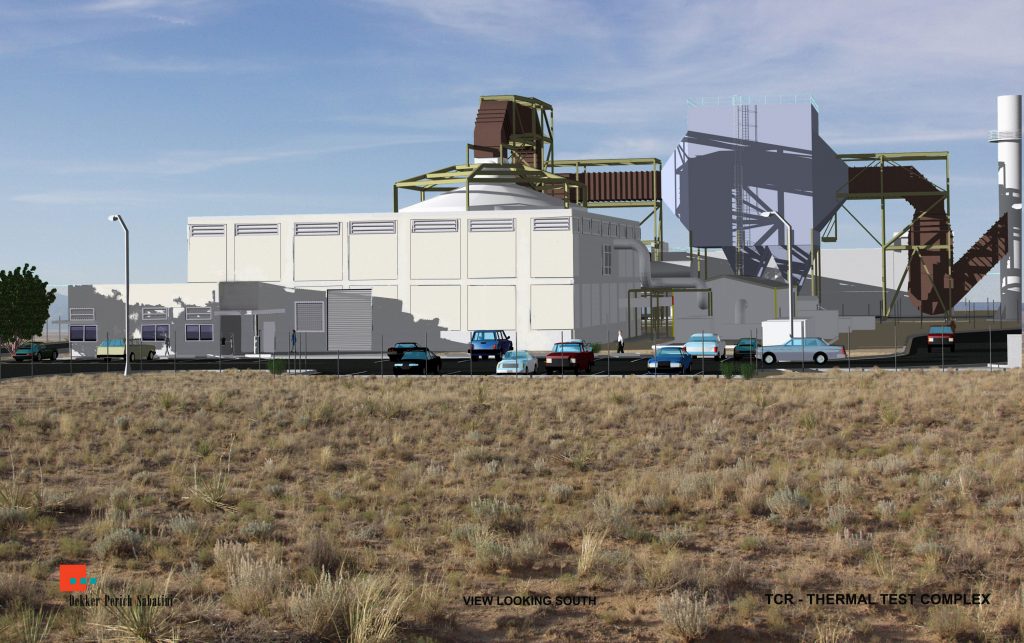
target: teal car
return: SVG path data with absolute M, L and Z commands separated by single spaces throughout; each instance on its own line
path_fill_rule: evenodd
M 28 359 L 35 361 L 39 361 L 45 358 L 55 361 L 58 357 L 58 349 L 39 342 L 28 342 L 19 346 L 14 355 L 14 359 L 19 362 Z

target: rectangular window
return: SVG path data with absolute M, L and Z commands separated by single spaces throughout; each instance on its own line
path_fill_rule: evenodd
M 212 311 L 210 307 L 187 307 L 185 310 L 185 316 L 187 321 L 193 321 L 208 320 L 212 319 Z
M 213 341 L 213 324 L 186 324 L 186 341 Z
M 169 324 L 143 324 L 141 330 L 142 336 L 142 340 L 150 342 L 159 341 L 166 341 L 169 335 Z
M 191 224 L 189 227 L 189 237 L 217 237 L 225 235 L 225 224 Z
M 152 321 L 168 319 L 168 313 L 167 308 L 161 307 L 144 307 L 142 310 L 142 319 L 145 321 Z
M 295 236 L 336 236 L 341 234 L 340 223 L 335 222 L 331 223 L 296 223 L 294 229 Z
M 70 341 L 91 342 L 95 342 L 97 337 L 97 326 L 93 325 L 70 325 Z
M 533 219 L 533 231 L 567 231 L 571 230 L 570 217 L 551 217 L 549 218 L 539 218 Z
M 95 318 L 95 312 L 94 308 L 70 308 L 69 313 L 70 321 L 75 322 L 93 321 Z
M 359 234 L 396 234 L 396 221 L 374 221 L 352 222 L 349 225 L 349 233 L 354 235 Z
M 320 301 L 299 301 L 295 303 L 295 323 L 294 327 L 297 332 L 324 332 L 324 302 Z
M 250 235 L 277 235 L 279 232 L 279 225 L 275 223 L 273 224 L 235 224 L 235 236 Z
M 612 245 L 602 245 L 602 257 L 603 261 L 602 270 L 602 274 L 607 276 L 612 274 Z
M 472 219 L 469 223 L 469 228 L 470 232 L 507 232 L 515 230 L 515 219 Z
M 425 233 L 458 232 L 458 220 L 412 220 L 412 233 Z

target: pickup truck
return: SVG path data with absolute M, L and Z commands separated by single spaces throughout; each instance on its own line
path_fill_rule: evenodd
M 97 347 L 96 357 L 105 361 L 109 361 L 113 358 L 125 359 L 126 355 L 125 344 L 124 339 L 109 339 L 101 342 Z M 154 359 L 156 350 L 155 345 L 131 340 L 128 345 L 127 358 L 130 361 L 137 361 L 144 358 L 148 360 Z
M 546 374 L 562 373 L 570 371 L 578 375 L 580 371 L 591 372 L 595 361 L 592 345 L 581 340 L 570 340 L 554 344 L 552 351 L 544 358 L 544 368 Z

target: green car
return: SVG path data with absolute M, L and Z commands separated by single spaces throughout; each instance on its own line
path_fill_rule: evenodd
M 733 360 L 741 360 L 745 359 L 751 361 L 756 360 L 756 351 L 760 346 L 758 340 L 753 338 L 740 339 L 734 346 L 733 355 Z
M 52 362 L 58 359 L 58 350 L 45 344 L 36 342 L 29 342 L 18 347 L 13 358 L 19 362 L 28 359 L 35 361 L 39 361 L 45 358 L 49 358 Z

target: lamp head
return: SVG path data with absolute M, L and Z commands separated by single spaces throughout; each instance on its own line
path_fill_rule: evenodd
M 115 222 L 120 220 L 120 219 L 119 215 L 114 214 L 116 215 L 110 215 L 108 218 L 109 221 Z

